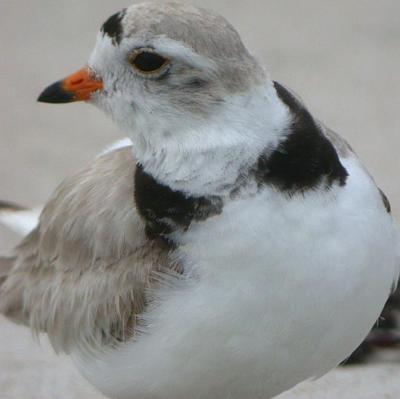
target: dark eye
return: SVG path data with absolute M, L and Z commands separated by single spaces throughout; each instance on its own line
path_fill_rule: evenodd
M 132 55 L 130 62 L 137 70 L 142 73 L 148 74 L 160 71 L 164 67 L 170 62 L 167 59 L 154 52 L 148 51 L 140 51 Z

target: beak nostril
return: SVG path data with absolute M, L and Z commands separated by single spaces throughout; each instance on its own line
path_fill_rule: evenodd
M 75 80 L 71 82 L 71 85 L 78 85 L 82 83 L 83 83 L 84 79 L 77 79 L 79 80 Z

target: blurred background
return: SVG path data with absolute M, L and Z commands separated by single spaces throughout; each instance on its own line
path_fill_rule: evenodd
M 246 45 L 266 66 L 274 79 L 290 87 L 302 97 L 314 115 L 347 139 L 391 200 L 395 215 L 400 213 L 400 185 L 398 181 L 400 132 L 400 2 L 396 0 L 301 0 L 191 0 L 192 3 L 213 9 L 227 17 L 238 29 Z M 86 104 L 53 106 L 36 103 L 36 98 L 44 87 L 76 70 L 85 64 L 94 43 L 96 32 L 109 15 L 132 3 L 128 0 L 0 0 L 0 199 L 13 201 L 30 206 L 44 203 L 59 182 L 86 164 L 109 143 L 121 137 L 122 133 L 99 111 Z M 102 398 L 79 377 L 66 358 L 54 356 L 44 338 L 40 346 L 35 343 L 27 330 L 0 319 L 0 399 L 97 399 Z M 366 367 L 334 371 L 321 380 L 304 384 L 281 398 L 318 398 L 400 398 L 400 365 L 393 363 L 379 363 Z M 17 241 L 17 237 L 0 227 L 0 253 L 7 253 Z

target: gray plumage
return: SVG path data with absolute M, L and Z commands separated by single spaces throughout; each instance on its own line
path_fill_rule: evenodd
M 14 266 L 10 272 L 8 260 L 7 279 L 0 289 L 0 312 L 15 321 L 30 326 L 36 333 L 46 332 L 56 350 L 68 352 L 74 346 L 85 348 L 104 345 L 113 345 L 130 337 L 134 332 L 138 322 L 137 317 L 152 298 L 150 289 L 163 278 L 179 278 L 178 266 L 168 258 L 168 252 L 160 242 L 147 240 L 144 233 L 144 225 L 135 208 L 133 198 L 133 179 L 135 166 L 129 147 L 108 153 L 97 158 L 92 165 L 61 184 L 44 209 L 38 227 L 28 235 L 15 250 Z M 3 259 L 0 263 L 2 270 L 6 263 Z

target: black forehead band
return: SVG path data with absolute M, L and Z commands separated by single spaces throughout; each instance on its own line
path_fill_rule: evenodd
M 103 25 L 101 29 L 104 35 L 109 36 L 115 46 L 119 45 L 121 41 L 123 32 L 122 20 L 126 13 L 126 9 L 125 9 L 111 16 Z

